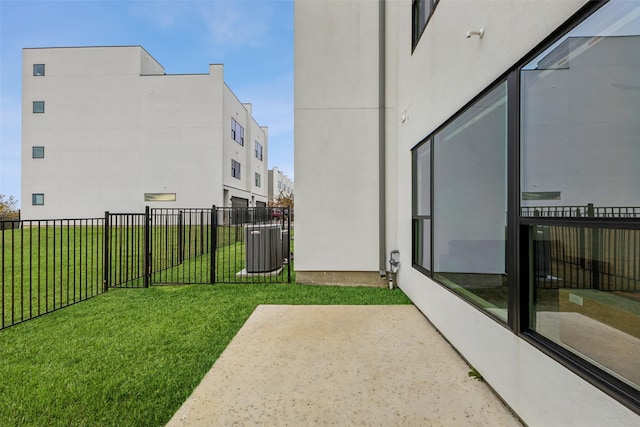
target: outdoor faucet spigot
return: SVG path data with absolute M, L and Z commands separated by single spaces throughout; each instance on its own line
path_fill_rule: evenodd
M 393 289 L 396 284 L 396 279 L 397 273 L 399 269 L 400 264 L 399 257 L 399 250 L 393 250 L 390 254 L 389 262 L 390 266 L 389 285 L 389 289 Z

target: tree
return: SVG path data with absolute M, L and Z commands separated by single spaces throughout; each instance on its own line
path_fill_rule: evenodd
M 13 212 L 17 211 L 17 200 L 12 196 L 7 196 L 3 194 L 0 194 L 0 214 L 10 213 Z
M 294 208 L 294 197 L 293 193 L 285 194 L 281 191 L 278 197 L 269 203 L 269 207 L 286 207 L 292 209 Z

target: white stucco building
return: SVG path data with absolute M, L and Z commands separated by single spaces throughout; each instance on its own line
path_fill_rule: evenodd
M 241 103 L 225 83 L 222 65 L 210 65 L 208 74 L 167 75 L 162 66 L 141 46 L 113 47 L 28 48 L 23 51 L 22 171 L 22 217 L 29 219 L 103 216 L 106 210 L 114 212 L 142 212 L 145 207 L 267 206 L 268 130 L 253 119 L 251 104 Z
M 294 193 L 294 182 L 284 173 L 276 166 L 268 171 L 268 197 L 270 202 L 278 198 L 281 194 L 286 197 Z
M 391 250 L 399 250 L 400 267 L 396 283 L 526 424 L 534 426 L 626 426 L 640 423 L 640 358 L 640 303 L 636 297 L 640 287 L 640 144 L 638 140 L 640 117 L 640 3 L 626 0 L 502 1 L 463 0 L 345 1 L 295 0 L 295 158 L 296 180 L 296 272 L 297 282 L 384 285 Z

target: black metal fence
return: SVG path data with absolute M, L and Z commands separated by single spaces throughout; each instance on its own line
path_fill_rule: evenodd
M 559 218 L 640 218 L 640 207 L 597 207 L 591 203 L 584 206 L 534 206 L 521 208 L 521 216 L 526 217 Z
M 69 219 L 38 221 L 17 220 L 0 222 L 0 263 L 2 278 L 1 301 L 1 329 L 59 309 L 90 298 L 103 292 L 104 242 L 104 222 L 100 217 L 91 219 Z
M 606 291 L 640 291 L 640 232 L 634 219 L 640 218 L 640 207 L 597 207 L 592 204 L 584 206 L 542 206 L 522 208 L 522 216 L 526 224 L 530 225 L 533 238 L 534 251 L 533 256 L 535 273 L 539 286 L 546 289 L 568 288 L 583 289 L 596 289 Z M 616 219 L 632 222 L 608 222 Z
M 291 281 L 293 228 L 287 208 L 217 208 L 203 209 L 146 209 L 145 213 L 105 213 L 104 218 L 27 221 L 17 219 L 0 222 L 0 265 L 2 273 L 1 306 L 1 329 L 95 296 L 115 287 L 145 287 L 162 284 L 211 283 L 279 283 Z

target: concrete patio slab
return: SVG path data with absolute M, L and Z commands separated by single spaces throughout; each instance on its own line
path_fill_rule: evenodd
M 518 420 L 486 384 L 467 376 L 470 368 L 418 310 L 412 305 L 384 306 L 298 306 L 264 305 L 256 309 L 189 398 L 168 423 L 169 427 L 186 426 L 267 425 L 272 426 L 325 425 L 415 426 L 521 426 Z

